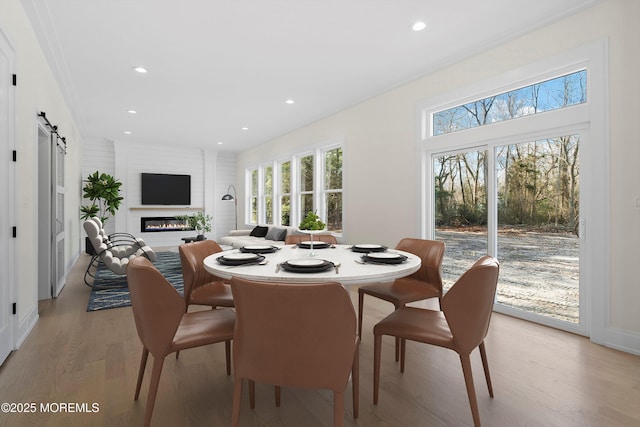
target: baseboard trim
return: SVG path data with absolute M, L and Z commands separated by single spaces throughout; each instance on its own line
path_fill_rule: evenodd
M 640 334 L 622 329 L 614 328 L 608 328 L 607 331 L 604 345 L 611 348 L 636 355 L 640 355 Z
M 35 305 L 24 317 L 21 322 L 19 322 L 16 332 L 16 338 L 14 346 L 14 350 L 18 350 L 19 348 L 26 339 L 31 332 L 35 326 L 39 318 L 38 311 L 38 304 Z

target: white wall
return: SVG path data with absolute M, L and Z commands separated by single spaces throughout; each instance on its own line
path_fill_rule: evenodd
M 65 224 L 66 236 L 64 253 L 67 270 L 77 257 L 79 250 L 80 232 L 78 218 L 75 214 L 80 203 L 80 174 L 81 140 L 77 126 L 44 57 L 19 0 L 1 0 L 0 5 L 0 28 L 13 46 L 16 53 L 16 70 L 17 78 L 15 114 L 15 137 L 18 156 L 16 200 L 8 201 L 15 207 L 19 240 L 16 259 L 21 261 L 16 265 L 14 298 L 17 306 L 16 343 L 21 342 L 37 319 L 37 270 L 33 264 L 34 254 L 37 254 L 38 212 L 38 185 L 37 114 L 43 110 L 51 122 L 58 126 L 59 133 L 66 138 L 68 148 L 65 160 L 65 175 L 66 189 L 64 209 L 66 213 Z M 10 301 L 1 301 L 3 305 Z
M 238 158 L 238 181 L 243 182 L 245 168 L 284 152 L 294 152 L 316 141 L 343 137 L 345 142 L 344 191 L 345 204 L 344 237 L 345 242 L 372 241 L 394 245 L 401 236 L 419 236 L 419 198 L 418 125 L 417 106 L 419 102 L 524 66 L 598 40 L 608 39 L 609 51 L 611 194 L 611 257 L 610 298 L 608 327 L 620 346 L 640 353 L 640 317 L 637 304 L 640 299 L 640 288 L 636 268 L 640 251 L 640 209 L 634 206 L 640 196 L 640 169 L 636 164 L 640 156 L 640 146 L 637 142 L 637 119 L 640 115 L 640 80 L 637 73 L 640 68 L 640 2 L 628 0 L 609 0 L 570 18 L 562 20 L 431 74 L 243 153 Z

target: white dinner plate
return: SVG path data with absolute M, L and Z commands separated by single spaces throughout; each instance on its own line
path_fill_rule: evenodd
M 377 244 L 357 244 L 353 247 L 360 249 L 380 249 L 384 246 Z
M 250 250 L 269 250 L 273 249 L 273 246 L 269 245 L 247 245 L 243 246 L 243 249 Z
M 227 254 L 222 257 L 226 260 L 235 261 L 239 261 L 250 260 L 258 258 L 259 256 L 258 254 L 248 253 L 234 253 L 232 254 Z
M 368 253 L 366 256 L 369 258 L 374 259 L 397 259 L 403 257 L 400 255 L 395 253 L 379 252 L 381 253 L 373 252 L 372 253 Z
M 301 240 L 300 245 L 310 246 L 312 244 L 315 246 L 325 246 L 329 244 L 327 242 L 315 240 L 316 241 L 302 241 Z
M 295 267 L 318 267 L 324 265 L 327 261 L 320 259 L 295 259 L 287 261 L 288 264 Z

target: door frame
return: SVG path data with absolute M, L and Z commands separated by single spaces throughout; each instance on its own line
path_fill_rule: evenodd
M 420 202 L 420 229 L 424 237 L 432 236 L 433 215 L 431 211 L 432 174 L 430 162 L 432 153 L 482 146 L 491 147 L 526 140 L 535 140 L 552 132 L 556 135 L 578 133 L 581 139 L 581 237 L 580 268 L 581 291 L 585 298 L 580 310 L 581 323 L 579 333 L 589 336 L 594 343 L 609 344 L 610 271 L 609 212 L 610 200 L 608 193 L 610 178 L 609 164 L 607 44 L 606 40 L 601 40 L 502 74 L 418 103 L 417 107 L 419 163 L 421 173 Z M 560 110 L 529 116 L 445 135 L 431 136 L 432 117 L 435 112 L 575 71 L 581 68 L 587 69 L 588 77 L 587 90 L 588 98 L 586 103 Z M 550 322 L 549 326 L 565 329 L 562 321 Z

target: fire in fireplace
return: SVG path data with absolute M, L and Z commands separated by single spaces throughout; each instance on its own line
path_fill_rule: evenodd
M 141 232 L 158 232 L 181 231 L 188 231 L 194 229 L 189 227 L 186 220 L 179 219 L 175 217 L 141 217 Z

